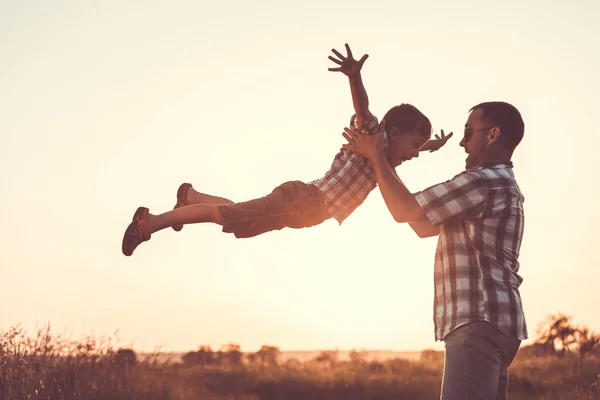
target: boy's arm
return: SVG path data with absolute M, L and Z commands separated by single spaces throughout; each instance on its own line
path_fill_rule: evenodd
M 438 150 L 452 137 L 453 133 L 454 132 L 450 132 L 447 136 L 445 135 L 443 130 L 441 130 L 441 138 L 440 136 L 436 134 L 435 137 L 437 139 L 431 139 L 425 143 L 423 147 L 421 147 L 420 151 L 428 151 L 433 152 Z
M 364 123 L 370 121 L 373 117 L 369 110 L 369 102 L 367 93 L 363 83 L 360 71 L 364 63 L 369 56 L 366 54 L 358 61 L 354 59 L 352 53 L 348 44 L 345 44 L 347 55 L 346 57 L 333 48 L 332 51 L 339 59 L 329 56 L 329 59 L 340 66 L 327 69 L 330 71 L 338 71 L 344 73 L 349 79 L 351 94 L 356 117 L 356 125 L 362 127 Z

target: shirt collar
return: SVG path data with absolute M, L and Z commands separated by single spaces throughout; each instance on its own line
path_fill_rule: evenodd
M 490 169 L 498 169 L 513 168 L 513 164 L 511 160 L 507 162 L 495 163 L 482 163 L 474 166 L 468 169 L 471 170 Z

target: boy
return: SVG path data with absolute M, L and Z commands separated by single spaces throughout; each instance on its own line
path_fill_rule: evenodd
M 152 233 L 170 227 L 179 232 L 184 224 L 211 222 L 221 225 L 223 232 L 232 233 L 238 238 L 248 238 L 285 227 L 298 229 L 317 225 L 332 217 L 341 224 L 365 199 L 376 186 L 376 180 L 368 160 L 342 148 L 335 158 L 329 170 L 323 178 L 307 183 L 296 181 L 283 183 L 266 196 L 261 198 L 239 203 L 223 198 L 198 192 L 188 183 L 181 184 L 177 193 L 177 202 L 173 210 L 159 215 L 150 214 L 148 208 L 138 207 L 124 235 L 122 245 L 122 253 L 129 257 L 139 244 L 149 240 Z M 431 124 L 428 118 L 412 105 L 404 104 L 391 108 L 385 115 L 381 125 L 386 127 L 386 149 L 388 162 L 395 168 L 403 162 L 418 156 L 419 151 L 435 151 L 445 144 L 452 134 L 431 140 Z M 347 57 L 332 49 L 338 59 L 327 57 L 340 66 L 328 70 L 343 72 L 349 79 L 355 113 L 351 119 L 351 125 L 360 129 L 363 134 L 374 134 L 379 130 L 379 124 L 368 108 L 368 97 L 363 84 L 360 71 L 368 55 L 364 55 L 360 60 L 355 60 L 348 45 L 346 43 Z

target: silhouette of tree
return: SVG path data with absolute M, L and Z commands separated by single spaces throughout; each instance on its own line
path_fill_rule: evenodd
M 115 364 L 126 366 L 132 366 L 136 365 L 137 361 L 137 357 L 135 353 L 132 349 L 121 348 L 116 352 L 114 360 Z
M 572 317 L 558 313 L 560 314 L 551 315 L 538 327 L 538 336 L 536 343 L 553 350 L 557 354 L 560 356 L 564 355 L 566 351 L 569 351 L 569 346 L 576 342 L 575 332 L 577 332 L 577 328 L 571 322 Z
M 351 364 L 356 366 L 365 364 L 368 353 L 369 352 L 363 351 L 365 350 L 359 351 L 358 351 L 354 349 L 349 353 L 349 359 Z
M 444 361 L 444 352 L 442 351 L 438 351 L 431 349 L 426 349 L 421 352 L 420 357 L 420 361 L 424 363 L 439 363 Z
M 268 367 L 273 366 L 279 365 L 279 360 L 281 353 L 279 348 L 274 346 L 263 345 L 258 351 L 249 356 L 249 360 L 255 364 Z
M 600 335 L 596 333 L 590 331 L 586 326 L 582 328 L 578 329 L 575 335 L 576 340 L 579 347 L 579 353 L 582 360 L 589 353 L 595 349 L 600 348 Z
M 285 363 L 285 367 L 289 369 L 296 370 L 298 370 L 302 368 L 302 364 L 298 359 L 294 358 L 289 358 Z
M 338 350 L 329 350 L 325 351 L 321 351 L 317 357 L 315 357 L 315 361 L 321 364 L 327 364 L 331 367 L 333 367 L 337 364 L 338 360 L 339 352 Z
M 583 359 L 585 355 L 600 347 L 600 335 L 591 331 L 588 327 L 582 326 L 575 326 L 572 322 L 572 317 L 562 314 L 557 314 L 548 316 L 546 321 L 541 324 L 538 330 L 539 334 L 535 344 L 531 345 L 532 349 L 540 348 L 548 353 L 552 352 L 560 356 L 564 355 L 566 351 L 570 351 L 570 347 L 574 345 L 578 348 L 580 357 Z M 544 351 L 538 351 L 539 354 Z
M 210 346 L 200 346 L 198 351 L 188 353 L 183 356 L 182 360 L 184 364 L 205 365 L 209 365 L 215 363 L 215 356 Z
M 238 366 L 242 364 L 243 360 L 243 354 L 239 345 L 230 343 L 230 344 L 221 347 L 219 354 L 219 360 L 220 364 L 224 364 L 232 366 Z

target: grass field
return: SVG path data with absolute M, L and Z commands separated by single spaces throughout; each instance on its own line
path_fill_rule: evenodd
M 165 362 L 164 356 L 158 353 L 144 357 L 136 356 L 132 350 L 114 348 L 110 340 L 91 338 L 75 341 L 53 336 L 49 329 L 42 330 L 32 337 L 15 328 L 0 335 L 0 400 L 27 399 L 113 399 L 117 400 L 158 399 L 254 400 L 339 399 L 349 400 L 368 399 L 438 399 L 442 373 L 443 355 L 439 352 L 425 351 L 419 360 L 393 359 L 373 361 L 356 352 L 349 360 L 337 360 L 335 352 L 324 352 L 320 357 L 305 361 L 294 359 L 278 361 L 276 348 L 271 348 L 271 358 L 255 357 L 241 353 L 239 347 L 233 346 L 227 352 L 215 353 L 210 363 L 190 356 L 182 362 Z M 600 355 L 592 354 L 582 361 L 576 354 L 562 357 L 529 355 L 525 347 L 519 354 L 512 367 L 509 394 L 509 399 L 600 399 Z

